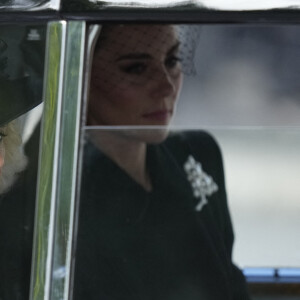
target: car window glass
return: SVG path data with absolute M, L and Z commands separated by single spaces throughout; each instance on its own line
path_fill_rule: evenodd
M 0 275 L 2 279 L 0 285 L 0 299 L 28 299 L 29 293 L 32 245 L 33 239 L 34 216 L 39 147 L 40 120 L 42 112 L 42 93 L 45 44 L 45 25 L 34 24 L 36 25 L 1 25 L 0 30 L 1 51 L 0 56 L 1 66 L 0 79 L 1 89 L 0 93 L 1 113 L 0 121 L 1 135 L 1 148 L 0 155 L 1 159 L 0 208 L 0 237 L 2 242 L 0 248 Z
M 139 46 L 140 40 L 136 41 L 134 48 L 128 45 L 129 35 L 119 33 L 128 25 L 120 24 L 112 28 L 105 24 L 101 30 L 96 31 L 95 53 L 90 68 L 90 87 L 83 131 L 83 155 L 76 258 L 74 299 L 86 293 L 107 295 L 112 291 L 116 295 L 132 289 L 140 296 L 144 288 L 154 293 L 163 287 L 163 272 L 170 267 L 180 251 L 176 249 L 172 258 L 169 247 L 183 243 L 195 255 L 191 240 L 186 241 L 183 232 L 189 233 L 190 223 L 184 223 L 184 217 L 176 212 L 183 208 L 176 202 L 173 208 L 171 199 L 183 197 L 188 190 L 190 203 L 206 222 L 215 216 L 214 203 L 223 200 L 210 200 L 226 188 L 227 199 L 235 236 L 233 262 L 240 267 L 299 268 L 299 261 L 297 230 L 299 207 L 297 200 L 300 194 L 298 186 L 299 176 L 299 117 L 300 108 L 297 78 L 299 66 L 299 26 L 293 25 L 252 26 L 244 25 L 177 25 L 177 34 L 181 36 L 179 51 L 171 58 L 158 48 L 154 52 L 149 41 L 148 48 Z M 138 174 L 127 172 L 140 156 L 130 157 L 126 149 L 128 139 L 139 144 L 142 139 L 147 146 L 145 165 L 148 172 L 141 182 Z M 189 262 L 182 273 L 177 268 L 173 276 L 179 278 L 178 294 L 187 292 L 181 285 L 189 277 L 185 277 Z M 176 114 L 174 105 L 168 106 L 169 97 L 168 82 L 178 94 Z M 183 74 L 182 91 L 178 81 L 177 62 Z M 143 38 L 143 34 L 133 26 L 128 30 L 136 32 L 132 39 Z M 225 180 L 221 175 L 220 152 L 224 162 Z M 197 188 L 197 180 L 201 177 L 207 184 Z M 165 31 L 149 36 L 161 39 Z M 144 34 L 149 34 L 148 24 L 143 26 Z M 214 237 L 212 226 L 205 224 Z M 169 82 L 164 80 L 165 73 L 169 74 Z M 86 276 L 88 268 L 92 276 Z M 160 277 L 154 279 L 160 269 Z M 195 178 L 189 173 L 196 171 Z M 119 37 L 112 41 L 111 35 Z M 108 51 L 105 47 L 114 44 Z

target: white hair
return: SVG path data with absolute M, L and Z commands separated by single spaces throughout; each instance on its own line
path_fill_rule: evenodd
M 3 139 L 3 144 L 5 151 L 5 162 L 1 172 L 0 179 L 0 194 L 6 192 L 12 185 L 16 179 L 18 174 L 23 170 L 24 170 L 27 164 L 27 159 L 24 153 L 24 149 L 20 132 L 20 126 L 17 120 L 13 120 L 2 128 L 6 136 Z

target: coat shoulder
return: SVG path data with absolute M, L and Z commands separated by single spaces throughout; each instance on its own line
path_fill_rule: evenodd
M 205 156 L 209 160 L 217 157 L 221 160 L 221 151 L 219 146 L 217 142 L 213 136 L 209 132 L 201 130 L 193 130 L 189 131 L 185 131 L 178 133 L 172 133 L 166 142 L 167 146 L 174 150 L 179 149 L 177 148 L 182 148 L 182 145 L 186 145 L 192 153 L 196 155 Z

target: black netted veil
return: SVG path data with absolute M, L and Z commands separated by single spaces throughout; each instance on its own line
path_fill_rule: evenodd
M 195 63 L 194 61 L 195 57 L 195 53 L 197 48 L 200 36 L 200 26 L 194 25 L 186 25 L 182 24 L 184 25 L 176 25 L 176 29 L 178 34 L 178 38 L 180 41 L 181 45 L 179 54 L 182 59 L 182 70 L 185 75 L 192 75 L 192 76 L 196 75 L 197 71 L 195 67 Z
M 7 48 L 7 45 L 5 41 L 1 39 L 0 40 L 0 80 L 7 77 L 7 73 L 6 75 L 5 71 L 7 64 L 7 56 L 5 56 L 5 52 Z
M 162 76 L 169 75 L 171 79 L 182 73 L 186 75 L 194 75 L 196 72 L 194 62 L 194 57 L 199 35 L 199 26 L 188 25 L 154 24 L 105 24 L 100 27 L 95 43 L 92 73 L 91 78 L 92 82 L 102 82 L 108 87 L 113 89 L 116 85 L 120 89 L 126 89 L 126 87 L 134 85 L 140 86 L 145 85 L 151 81 L 160 80 Z M 158 62 L 159 59 L 161 63 L 159 67 Z M 113 77 L 113 81 L 108 79 Z

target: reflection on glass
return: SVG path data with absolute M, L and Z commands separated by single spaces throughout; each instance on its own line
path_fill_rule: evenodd
M 40 116 L 35 117 L 31 114 L 25 114 L 41 102 L 41 88 L 44 50 L 43 46 L 43 26 L 0 26 L 0 102 L 1 106 L 0 117 L 0 238 L 0 299 L 28 299 L 30 275 L 34 214 L 39 132 L 35 126 L 26 126 L 35 119 L 35 125 Z M 40 33 L 40 41 L 30 42 L 27 34 L 33 29 Z M 26 143 L 24 137 L 25 133 L 27 138 Z
M 300 225 L 299 215 L 300 211 L 299 199 L 300 195 L 300 172 L 300 129 L 291 127 L 283 128 L 245 128 L 211 129 L 220 144 L 224 154 L 227 189 L 236 236 L 236 240 L 234 252 L 234 259 L 241 267 L 300 268 L 300 256 L 299 249 L 300 245 L 298 229 Z
M 104 25 L 95 46 L 91 75 L 91 83 L 88 108 L 86 139 L 84 154 L 75 272 L 74 299 L 85 297 L 92 299 L 196 299 L 248 299 L 244 278 L 240 271 L 231 261 L 233 235 L 226 197 L 221 152 L 213 137 L 204 131 L 193 132 L 169 133 L 169 126 L 174 114 L 186 67 L 187 57 L 191 55 L 187 48 L 188 39 L 180 34 L 180 26 L 164 25 Z
M 0 11 L 19 11 L 17 10 L 31 11 L 51 9 L 59 9 L 60 0 L 1 0 L 0 7 Z
M 150 1 L 146 0 L 135 0 L 131 1 L 127 0 L 84 0 L 75 2 L 71 0 L 63 0 L 65 7 L 76 10 L 84 8 L 97 10 L 98 9 L 110 7 L 129 8 L 167 8 L 198 9 L 230 10 L 233 11 L 256 10 L 279 9 L 300 9 L 299 0 L 284 0 L 262 1 L 255 0 L 251 1 L 235 0 L 164 0 L 154 0 Z
M 193 127 L 200 126 L 300 126 L 299 116 L 300 112 L 300 91 L 298 81 L 298 75 L 300 67 L 300 59 L 299 55 L 300 49 L 300 26 L 294 25 L 253 26 L 243 25 L 207 25 L 201 26 L 199 44 L 195 54 L 195 67 L 198 75 L 191 77 L 186 77 L 178 107 L 178 111 L 174 120 L 176 125 Z

